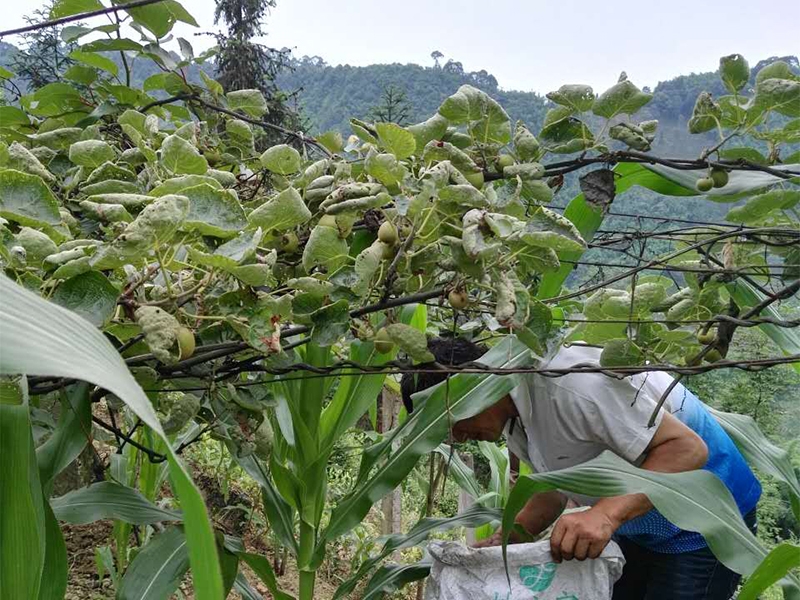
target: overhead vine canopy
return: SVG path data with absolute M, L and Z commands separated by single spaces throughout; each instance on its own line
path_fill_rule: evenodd
M 659 123 L 635 118 L 652 97 L 623 76 L 600 95 L 586 85 L 566 85 L 547 96 L 552 104 L 540 132 L 510 121 L 502 106 L 484 92 L 465 84 L 426 121 L 410 126 L 353 120 L 349 139 L 335 131 L 312 137 L 265 121 L 266 100 L 258 89 L 226 91 L 203 69 L 198 82 L 187 79 L 188 67 L 207 64 L 214 50 L 196 56 L 189 42 L 178 38 L 180 56 L 159 44 L 177 21 L 195 23 L 178 2 L 166 1 L 127 10 L 142 40 L 121 37 L 119 25 L 68 26 L 62 35 L 80 43 L 63 78 L 0 107 L 0 259 L 6 277 L 17 285 L 79 315 L 106 336 L 153 402 L 167 436 L 193 420 L 222 440 L 275 499 L 271 520 L 290 515 L 280 534 L 305 571 L 313 571 L 326 542 L 354 527 L 376 500 L 447 436 L 446 413 L 462 418 L 478 412 L 486 398 L 475 387 L 493 372 L 493 392 L 506 391 L 519 373 L 537 371 L 553 376 L 586 369 L 621 375 L 659 369 L 688 373 L 727 367 L 757 369 L 800 360 L 798 321 L 782 315 L 777 306 L 799 290 L 800 77 L 781 61 L 765 67 L 753 78 L 743 56 L 721 58 L 719 75 L 730 94 L 717 99 L 701 93 L 687 127 L 694 133 L 718 131 L 720 142 L 697 157 L 658 157 L 650 154 Z M 325 466 L 335 440 L 367 411 L 388 374 L 424 369 L 460 371 L 450 404 L 434 395 L 405 431 L 436 419 L 340 504 L 321 534 Z M 649 230 L 603 231 L 602 224 L 616 197 L 635 185 L 695 202 L 733 202 L 725 223 L 679 223 Z M 428 322 L 462 333 L 489 336 L 494 349 L 488 359 L 451 368 L 433 364 L 425 342 Z M 725 354 L 738 327 L 760 327 L 785 354 L 752 361 L 726 361 Z M 549 372 L 539 361 L 565 340 L 603 346 L 601 365 Z M 588 248 L 603 248 L 635 260 L 606 264 L 619 270 L 577 289 L 564 284 Z M 162 70 L 136 89 L 111 55 L 154 61 Z M 74 383 L 62 373 L 29 367 L 29 394 L 49 394 Z M 159 462 L 170 456 L 95 415 L 95 423 Z M 561 211 L 554 206 L 564 176 L 579 175 L 582 192 Z M 264 130 L 284 136 L 284 143 L 263 148 Z M 658 239 L 664 252 L 644 259 L 644 244 Z M 376 455 L 364 454 L 364 476 L 376 467 Z M 256 466 L 269 463 L 275 487 Z M 100 380 L 91 401 L 109 395 Z M 300 518 L 299 543 L 291 522 Z M 304 524 L 318 533 L 309 541 Z M 181 450 L 197 437 L 174 445 Z

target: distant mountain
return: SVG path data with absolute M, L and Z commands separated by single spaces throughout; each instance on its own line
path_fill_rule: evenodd
M 444 99 L 464 84 L 470 84 L 487 92 L 501 103 L 513 119 L 521 119 L 533 127 L 540 124 L 545 114 L 547 99 L 535 93 L 501 90 L 494 76 L 485 71 L 465 72 L 459 63 L 450 62 L 442 67 L 424 67 L 414 64 L 378 64 L 360 67 L 346 65 L 330 66 L 318 57 L 305 57 L 293 62 L 293 71 L 281 74 L 277 80 L 281 88 L 289 90 L 300 90 L 300 104 L 316 130 L 340 129 L 349 131 L 349 117 L 365 117 L 375 105 L 380 104 L 382 91 L 391 84 L 405 92 L 411 104 L 411 123 L 424 120 L 433 114 Z
M 443 99 L 455 92 L 460 85 L 469 84 L 484 90 L 500 102 L 512 118 L 522 120 L 533 129 L 539 128 L 550 102 L 543 96 L 532 92 L 502 90 L 495 77 L 485 71 L 466 72 L 459 63 L 451 61 L 442 66 L 426 67 L 414 64 L 378 64 L 360 67 L 345 65 L 331 66 L 319 57 L 304 57 L 293 62 L 293 71 L 281 74 L 277 80 L 281 88 L 298 92 L 299 102 L 315 133 L 332 129 L 350 132 L 348 121 L 352 117 L 364 118 L 380 102 L 383 90 L 391 84 L 404 91 L 411 105 L 410 122 L 425 120 L 436 111 Z M 662 153 L 692 154 L 708 144 L 709 137 L 689 134 L 685 127 L 698 94 L 706 90 L 718 97 L 726 93 L 716 71 L 679 76 L 660 83 L 652 90 L 654 98 L 641 114 L 642 118 L 652 118 L 661 121 L 655 149 Z M 764 66 L 778 60 L 784 60 L 800 73 L 800 64 L 796 56 L 768 58 L 754 65 L 753 76 Z
M 334 129 L 350 134 L 349 121 L 351 117 L 365 118 L 380 103 L 382 94 L 388 86 L 394 86 L 404 92 L 410 105 L 408 121 L 412 123 L 423 120 L 434 114 L 443 99 L 452 94 L 463 84 L 470 84 L 485 91 L 500 102 L 513 120 L 522 120 L 533 130 L 539 129 L 550 102 L 538 93 L 504 90 L 493 75 L 484 70 L 467 72 L 460 62 L 451 60 L 443 65 L 425 67 L 414 64 L 377 64 L 359 67 L 344 65 L 331 66 L 319 57 L 303 57 L 292 62 L 292 69 L 278 76 L 278 85 L 288 92 L 297 92 L 297 98 L 312 134 Z M 690 135 L 685 127 L 698 94 L 706 90 L 718 97 L 726 93 L 716 72 L 680 75 L 660 83 L 652 90 L 654 98 L 636 118 L 659 120 L 659 130 L 653 150 L 659 154 L 687 156 L 697 153 L 713 139 L 713 134 Z M 146 78 L 160 71 L 152 61 L 138 60 L 133 63 L 132 85 L 140 87 Z M 794 56 L 766 58 L 754 65 L 753 76 L 764 66 L 778 60 L 786 61 L 796 72 L 800 73 L 800 61 Z M 8 65 L 17 49 L 12 45 L 0 42 L 0 66 Z M 199 69 L 194 65 L 187 74 L 190 81 L 199 83 Z M 213 61 L 203 64 L 203 70 L 212 75 L 214 68 Z M 118 62 L 118 55 L 112 52 L 109 57 Z

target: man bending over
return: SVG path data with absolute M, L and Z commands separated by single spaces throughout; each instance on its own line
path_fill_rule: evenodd
M 730 490 L 747 524 L 755 530 L 755 512 L 762 488 L 735 445 L 699 399 L 681 385 L 674 387 L 651 429 L 646 425 L 661 395 L 673 380 L 665 372 L 653 372 L 619 379 L 596 373 L 576 373 L 554 378 L 533 374 L 525 375 L 524 383 L 483 412 L 454 424 L 452 431 L 455 441 L 474 440 L 497 441 L 505 432 L 509 449 L 538 472 L 558 470 L 584 463 L 609 450 L 640 468 L 661 472 L 681 472 L 704 468 L 718 476 Z M 699 533 L 679 529 L 658 512 L 643 493 L 598 499 L 555 491 L 533 495 L 515 521 L 532 535 L 540 534 L 560 516 L 568 498 L 591 509 L 561 516 L 551 535 L 551 551 L 555 561 L 598 557 L 612 538 L 620 545 L 627 561 L 621 578 L 615 586 L 613 600 L 729 600 L 741 577 L 718 562 Z M 430 342 L 430 349 L 441 364 L 458 364 L 478 359 L 487 350 L 461 338 L 436 339 Z M 580 344 L 562 348 L 545 367 L 557 369 L 599 363 L 600 349 Z M 401 384 L 405 403 L 413 393 L 444 381 L 445 374 L 405 375 Z M 502 541 L 500 532 L 478 545 L 498 545 Z

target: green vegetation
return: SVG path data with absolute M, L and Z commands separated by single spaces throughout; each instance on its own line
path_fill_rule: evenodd
M 530 494 L 555 487 L 597 495 L 643 491 L 677 525 L 703 533 L 722 562 L 751 579 L 745 592 L 754 596 L 781 577 L 791 594 L 800 583 L 784 554 L 796 550 L 800 495 L 791 439 L 797 437 L 795 400 L 800 352 L 796 320 L 800 77 L 781 60 L 752 72 L 741 55 L 723 56 L 711 90 L 699 90 L 681 129 L 699 133 L 697 157 L 682 153 L 682 162 L 661 161 L 655 96 L 624 76 L 601 94 L 584 85 L 566 85 L 544 98 L 501 90 L 487 72 L 465 73 L 456 62 L 430 68 L 386 64 L 357 70 L 302 60 L 291 77 L 306 93 L 305 111 L 323 127 L 343 128 L 342 108 L 350 112 L 348 144 L 338 130 L 311 138 L 269 118 L 273 87 L 241 87 L 241 68 L 219 58 L 227 88 L 202 69 L 216 51 L 196 55 L 186 39 L 176 39 L 180 55 L 163 47 L 175 22 L 195 23 L 177 1 L 124 10 L 145 39 L 124 39 L 115 25 L 73 29 L 72 66 L 56 81 L 9 96 L 0 111 L 0 301 L 2 305 L 0 371 L 0 547 L 0 596 L 63 599 L 69 574 L 62 525 L 112 521 L 108 543 L 95 548 L 98 570 L 109 575 L 118 597 L 169 598 L 190 572 L 194 598 L 218 600 L 234 589 L 247 598 L 256 579 L 277 599 L 293 598 L 278 585 L 274 564 L 282 553 L 290 557 L 299 600 L 317 598 L 320 575 L 347 539 L 360 540 L 335 598 L 359 589 L 370 599 L 428 574 L 425 562 L 402 569 L 383 560 L 453 528 L 507 525 Z M 556 346 L 576 339 L 603 347 L 601 368 L 623 375 L 658 367 L 696 375 L 691 384 L 724 411 L 717 416 L 768 483 L 761 540 L 750 534 L 718 479 L 704 470 L 667 476 L 633 467 L 609 455 L 558 474 L 523 475 L 514 490 L 508 490 L 509 458 L 497 446 L 481 444 L 479 466 L 491 471 L 481 503 L 457 515 L 446 466 L 460 470 L 453 480 L 472 492 L 483 491 L 446 446 L 450 423 L 476 415 L 506 394 Z M 462 372 L 414 397 L 414 410 L 379 428 L 375 399 L 397 386 L 397 375 L 432 361 L 426 336 L 443 330 L 481 339 L 491 348 L 481 360 L 489 372 Z M 210 514 L 195 482 L 209 469 L 210 457 L 248 488 L 275 556 L 258 553 Z M 398 487 L 425 500 L 419 521 L 377 544 L 369 534 L 373 505 Z M 94 453 L 102 442 L 98 482 L 60 496 L 53 480 L 88 447 Z M 389 85 L 401 86 L 411 104 L 404 127 L 375 106 Z M 661 210 L 688 214 L 691 223 L 641 223 Z M 257 29 L 235 32 L 242 23 L 221 8 L 237 44 L 247 44 Z M 87 3 L 60 0 L 50 16 L 79 13 Z M 699 224 L 705 205 L 722 224 Z M 775 368 L 731 377 L 732 367 Z M 780 442 L 776 445 L 742 415 L 749 415 Z M 133 63 L 154 71 L 140 82 Z M 3 66 L 0 76 L 8 86 L 16 75 Z M 628 206 L 641 214 L 633 219 L 617 214 Z M 45 408 L 61 406 L 57 422 Z M 104 37 L 83 43 L 90 30 Z

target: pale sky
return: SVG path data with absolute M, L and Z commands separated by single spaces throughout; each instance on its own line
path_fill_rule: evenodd
M 615 83 L 622 69 L 636 85 L 651 85 L 679 74 L 716 70 L 720 56 L 736 52 L 743 54 L 753 66 L 758 60 L 775 55 L 800 54 L 800 3 L 796 0 L 774 0 L 767 5 L 756 0 L 690 0 L 654 1 L 609 0 L 605 2 L 569 0 L 487 1 L 386 0 L 279 0 L 267 21 L 265 43 L 277 47 L 292 47 L 296 55 L 319 55 L 330 64 L 360 65 L 393 62 L 433 65 L 430 53 L 438 49 L 446 57 L 462 62 L 466 71 L 485 69 L 496 77 L 502 88 L 545 93 L 565 83 L 588 83 L 598 92 Z M 174 32 L 188 38 L 198 51 L 212 44 L 210 36 L 193 37 L 193 32 L 213 29 L 213 0 L 183 0 L 183 5 L 196 17 L 201 29 L 180 25 Z M 23 25 L 23 16 L 41 4 L 40 0 L 4 0 L 2 12 L 2 28 Z M 106 22 L 97 16 L 87 24 Z

